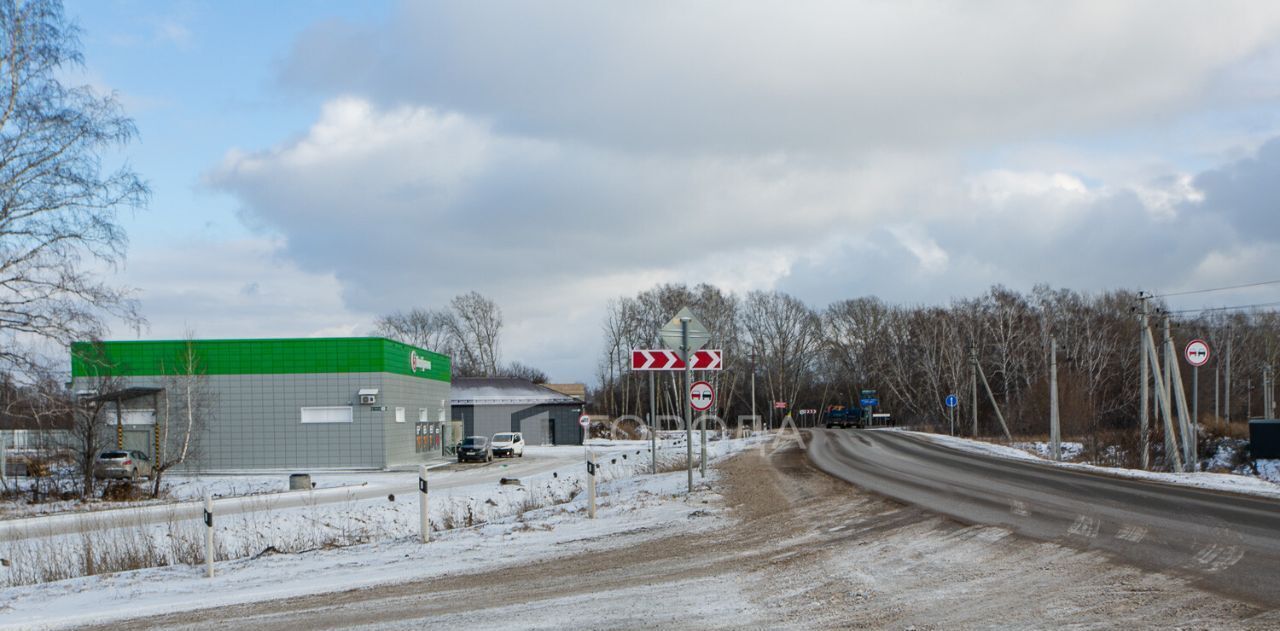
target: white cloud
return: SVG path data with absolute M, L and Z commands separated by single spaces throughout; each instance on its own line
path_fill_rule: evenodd
M 819 2 L 744 3 L 728 0 L 691 6 L 558 2 L 505 6 L 500 15 L 473 3 L 408 3 L 386 24 L 327 22 L 305 32 L 282 67 L 281 81 L 330 94 L 354 91 L 384 103 L 412 102 L 484 116 L 502 128 L 536 136 L 659 151 L 854 151 L 984 145 L 1128 125 L 1191 111 L 1208 101 L 1221 102 L 1223 82 L 1238 83 L 1227 71 L 1235 64 L 1259 58 L 1280 33 L 1280 5 L 1245 1 L 1207 3 L 1169 1 L 1037 3 L 1016 2 L 946 3 Z
M 371 326 L 371 315 L 351 310 L 341 301 L 341 285 L 332 274 L 308 274 L 280 255 L 282 244 L 278 240 L 254 239 L 223 242 L 185 239 L 163 245 L 135 248 L 130 255 L 128 267 L 117 274 L 119 283 L 140 288 L 141 309 L 151 323 L 146 335 L 158 338 L 181 338 L 189 328 L 202 337 L 305 337 L 335 334 L 365 334 Z M 117 326 L 116 336 L 133 334 Z

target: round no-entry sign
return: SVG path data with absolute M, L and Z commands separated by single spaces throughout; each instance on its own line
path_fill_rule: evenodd
M 714 391 L 711 385 L 705 381 L 699 381 L 692 384 L 689 395 L 692 409 L 698 411 L 705 411 L 711 408 L 714 402 Z
M 1195 339 L 1188 343 L 1184 353 L 1186 361 L 1192 366 L 1198 367 L 1207 363 L 1210 356 L 1210 351 L 1206 342 L 1199 339 Z
M 582 414 L 578 420 L 579 425 L 585 428 L 590 425 L 590 418 L 587 414 Z

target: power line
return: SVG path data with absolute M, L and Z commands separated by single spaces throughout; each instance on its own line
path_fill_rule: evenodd
M 1266 307 L 1280 306 L 1280 301 L 1273 301 L 1275 302 L 1260 303 L 1248 305 L 1243 305 L 1222 307 L 1178 310 L 1172 310 L 1167 313 L 1176 315 L 1176 314 L 1199 313 L 1241 310 Z
M 1172 292 L 1150 296 L 1153 298 L 1160 298 L 1189 295 L 1222 291 L 1255 287 L 1276 284 L 1280 284 L 1280 279 L 1275 280 L 1265 281 L 1229 286 L 1176 292 Z

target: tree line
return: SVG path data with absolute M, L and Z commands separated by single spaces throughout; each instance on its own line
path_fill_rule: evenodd
M 630 371 L 630 349 L 659 347 L 658 330 L 681 307 L 687 305 L 712 333 L 708 348 L 724 349 L 724 370 L 697 375 L 711 380 L 719 393 L 715 414 L 727 420 L 751 413 L 750 381 L 755 373 L 755 412 L 768 419 L 779 401 L 800 425 L 821 423 L 829 405 L 856 405 L 861 389 L 876 389 L 882 409 L 901 423 L 950 431 L 946 395 L 958 394 L 957 422 L 963 434 L 974 434 L 971 362 L 976 361 L 986 376 L 995 400 L 1015 435 L 1032 436 L 1048 433 L 1050 342 L 1056 340 L 1063 431 L 1066 435 L 1094 439 L 1107 433 L 1135 441 L 1138 423 L 1139 351 L 1138 291 L 1118 290 L 1090 293 L 1039 285 L 1026 294 L 997 285 L 978 297 L 957 299 L 943 305 L 893 305 L 875 297 L 846 298 L 817 309 L 780 291 L 754 291 L 739 295 L 708 285 L 674 285 L 663 285 L 610 302 L 603 325 L 604 347 L 597 365 L 597 385 L 592 402 L 600 412 L 615 416 L 649 414 L 648 374 Z M 1216 352 L 1198 379 L 1201 422 L 1262 415 L 1260 374 L 1280 358 L 1280 315 L 1273 311 L 1223 311 L 1170 314 L 1171 334 L 1179 361 L 1187 341 L 1204 338 Z M 682 390 L 675 373 L 655 374 L 658 390 L 657 415 L 679 415 Z M 979 390 L 977 435 L 994 435 L 1000 430 L 986 391 Z M 1168 306 L 1154 299 L 1150 303 L 1156 339 L 1163 338 L 1159 323 Z M 1224 359 L 1228 345 L 1232 353 L 1231 380 L 1227 383 Z M 1184 366 L 1182 376 L 1190 398 L 1192 371 Z M 812 417 L 795 414 L 802 409 L 818 409 Z

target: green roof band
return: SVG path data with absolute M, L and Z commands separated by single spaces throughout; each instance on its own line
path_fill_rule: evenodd
M 447 382 L 451 381 L 451 364 L 448 356 L 384 338 L 294 338 L 284 339 L 191 340 L 205 375 L 298 374 L 386 372 Z M 184 340 L 128 341 L 78 342 L 71 344 L 72 377 L 89 377 L 104 374 L 123 377 L 172 375 L 180 372 L 181 361 L 188 342 Z

